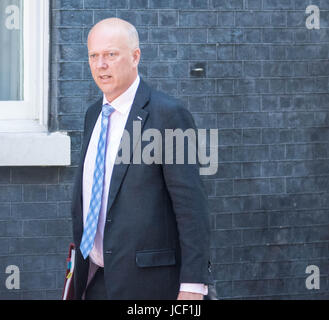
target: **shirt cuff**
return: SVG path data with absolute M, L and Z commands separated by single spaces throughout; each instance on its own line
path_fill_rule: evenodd
M 208 286 L 201 283 L 181 283 L 180 287 L 180 291 L 195 293 L 201 294 L 203 295 L 207 295 L 208 293 Z

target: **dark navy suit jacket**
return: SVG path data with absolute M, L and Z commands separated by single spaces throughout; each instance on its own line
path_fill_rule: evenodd
M 177 299 L 180 283 L 210 283 L 209 262 L 209 229 L 207 196 L 200 176 L 198 162 L 188 165 L 186 157 L 184 164 L 175 164 L 175 156 L 173 164 L 133 164 L 116 164 L 113 170 L 110 187 L 103 243 L 104 251 L 104 275 L 108 298 L 120 300 L 131 299 Z M 164 136 L 165 129 L 195 129 L 195 124 L 191 115 L 177 100 L 150 88 L 145 82 L 141 79 L 125 128 L 133 139 L 133 121 L 141 121 L 141 133 L 150 128 L 155 128 Z M 74 276 L 75 298 L 80 300 L 86 285 L 89 265 L 89 259 L 84 260 L 79 249 L 83 231 L 82 194 L 82 177 L 84 160 L 93 129 L 102 107 L 102 98 L 86 111 L 81 159 L 75 181 L 72 205 L 72 221 L 74 242 L 77 248 L 76 268 Z M 131 141 L 131 156 L 135 147 Z M 188 155 L 186 141 L 184 154 Z M 142 149 L 147 143 L 143 141 Z

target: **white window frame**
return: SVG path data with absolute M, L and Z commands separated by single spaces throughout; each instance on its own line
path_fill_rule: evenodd
M 24 23 L 23 28 L 24 36 L 24 94 L 23 101 L 0 101 L 0 143 L 2 150 L 0 154 L 0 166 L 65 166 L 70 165 L 70 138 L 66 132 L 62 132 L 48 133 L 48 108 L 49 86 L 49 52 L 50 40 L 49 20 L 50 11 L 49 0 L 24 0 Z
M 49 4 L 48 0 L 44 1 L 36 0 L 25 0 L 23 10 L 23 25 L 19 25 L 23 27 L 24 49 L 24 101 L 0 101 L 0 120 L 39 120 L 40 125 L 47 126 L 46 115 L 48 113 L 47 106 L 48 93 L 49 55 Z

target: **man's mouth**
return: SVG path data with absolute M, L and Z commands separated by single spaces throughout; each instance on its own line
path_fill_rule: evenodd
M 99 76 L 100 79 L 105 80 L 109 79 L 112 77 L 108 75 L 102 75 L 104 76 Z

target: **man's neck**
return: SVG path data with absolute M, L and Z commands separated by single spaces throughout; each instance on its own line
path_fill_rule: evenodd
M 124 94 L 130 89 L 137 79 L 139 75 L 137 74 L 134 78 L 134 80 L 130 82 L 129 86 L 126 87 L 121 93 L 114 96 L 108 95 L 105 94 L 105 96 L 108 102 L 111 103 L 115 100 L 122 96 Z

